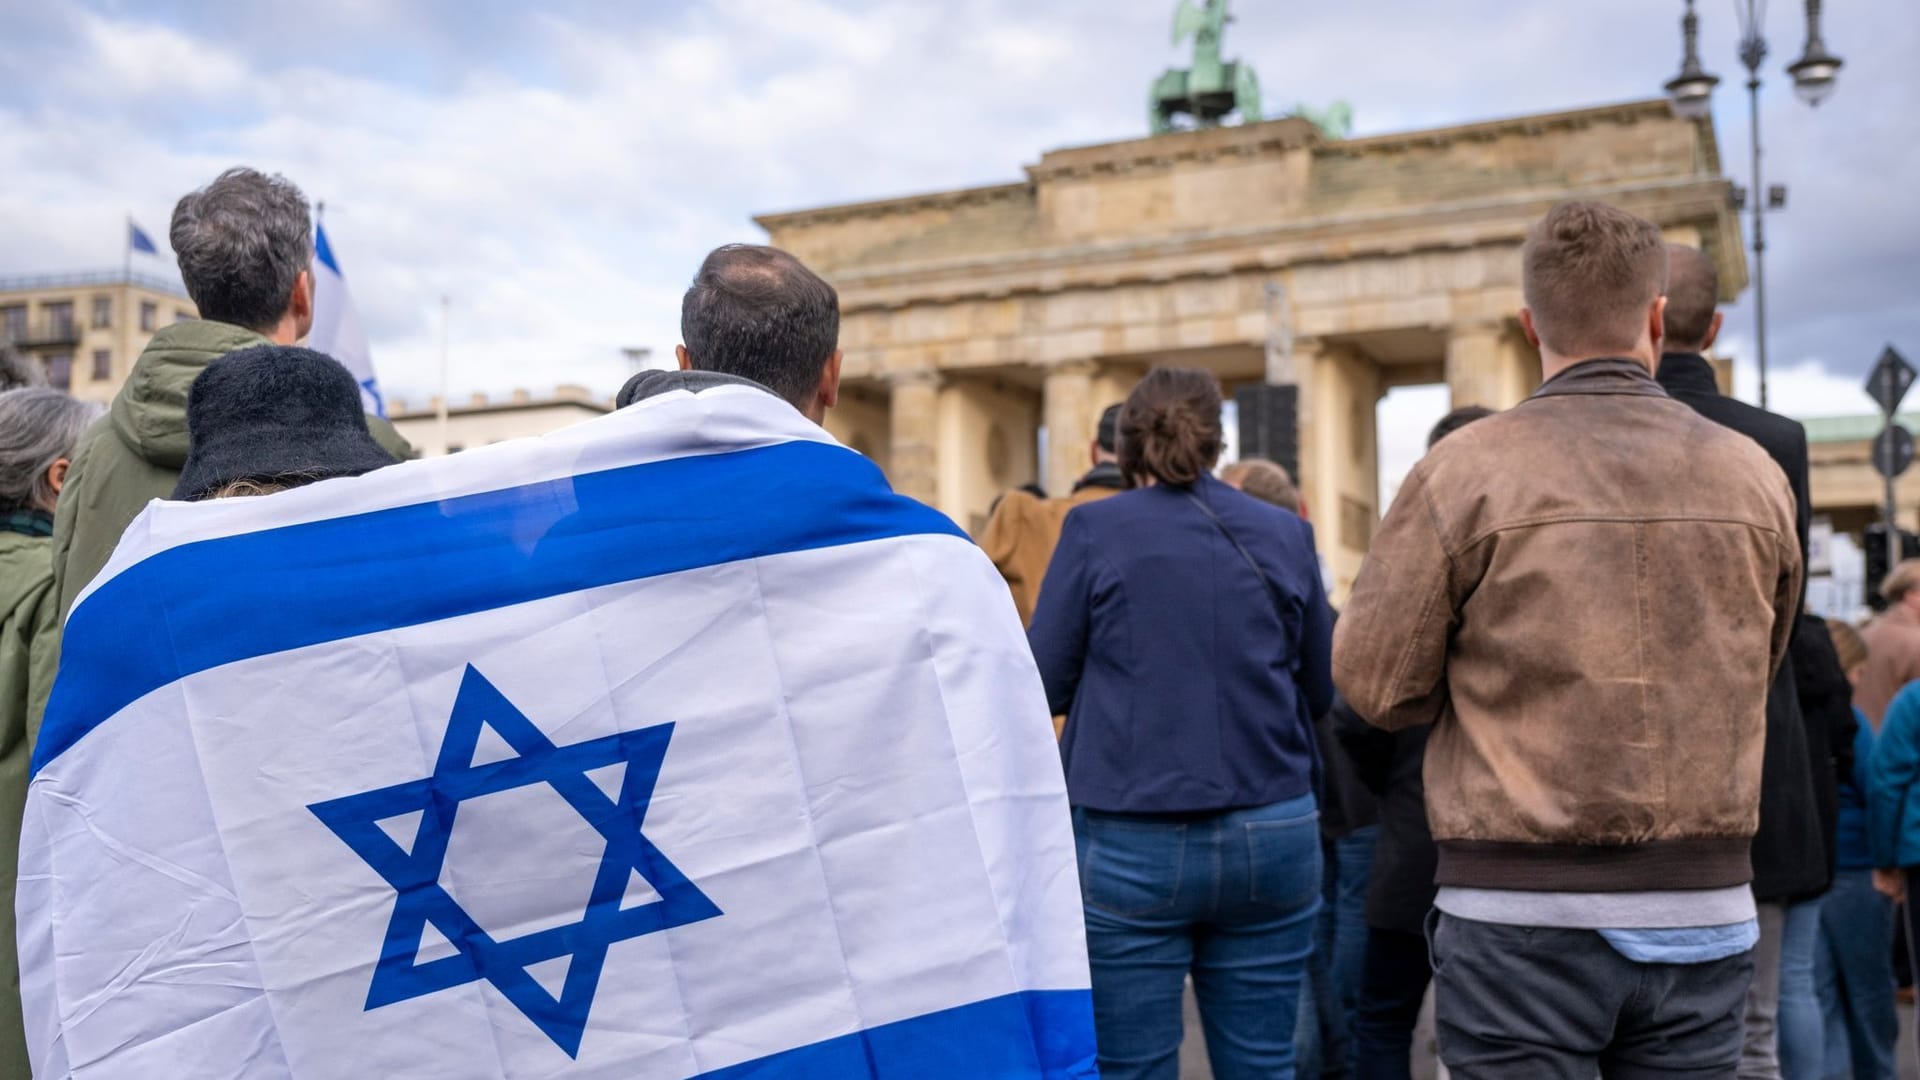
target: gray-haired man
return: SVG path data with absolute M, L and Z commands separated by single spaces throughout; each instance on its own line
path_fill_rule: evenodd
M 215 358 L 239 349 L 269 343 L 291 345 L 309 333 L 313 317 L 313 233 L 307 200 L 291 181 L 245 168 L 234 168 L 178 201 L 171 222 L 170 239 L 187 290 L 202 318 L 164 327 L 150 340 L 104 419 L 88 430 L 74 456 L 56 518 L 53 560 L 62 616 L 104 566 L 127 526 L 150 500 L 170 497 L 188 452 L 186 398 L 193 379 Z M 411 449 L 385 420 L 368 418 L 376 440 L 398 457 L 412 456 Z

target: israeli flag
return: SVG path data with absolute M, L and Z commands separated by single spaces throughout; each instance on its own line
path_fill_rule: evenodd
M 323 226 L 316 226 L 316 255 L 314 267 L 314 301 L 313 324 L 307 340 L 308 346 L 335 359 L 348 369 L 361 386 L 364 409 L 371 415 L 386 417 L 386 410 L 373 364 L 369 342 L 358 318 L 349 289 Z
M 148 506 L 68 620 L 59 682 L 36 747 L 23 834 L 18 901 L 22 989 L 36 1076 L 94 1078 L 896 1077 L 920 1080 L 1095 1076 L 1089 980 L 1067 802 L 1042 689 L 1008 594 L 991 565 L 943 515 L 891 492 L 878 470 L 761 389 L 735 385 L 668 393 L 572 429 L 260 498 Z

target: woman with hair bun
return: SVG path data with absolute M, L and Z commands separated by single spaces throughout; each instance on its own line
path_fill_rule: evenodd
M 1061 746 L 1079 854 L 1102 1075 L 1110 1080 L 1171 1080 L 1177 1075 L 1184 978 L 1193 978 L 1214 1071 L 1221 1076 L 1292 1077 L 1294 1022 L 1320 894 L 1320 857 L 1313 790 L 1318 762 L 1312 719 L 1331 706 L 1331 619 L 1308 525 L 1295 515 L 1239 493 L 1211 476 L 1222 447 L 1220 388 L 1211 373 L 1161 367 L 1150 372 L 1129 397 L 1119 419 L 1119 460 L 1131 490 L 1071 511 L 1041 589 L 1029 636 L 1053 711 L 1068 716 Z

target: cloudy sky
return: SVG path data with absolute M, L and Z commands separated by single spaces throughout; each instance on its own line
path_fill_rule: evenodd
M 117 267 L 125 213 L 162 241 L 173 200 L 235 162 L 284 173 L 327 206 L 327 221 L 391 395 L 424 397 L 436 384 L 439 297 L 451 296 L 454 392 L 581 383 L 610 394 L 624 374 L 623 345 L 668 352 L 677 340 L 677 298 L 703 252 L 724 241 L 761 239 L 751 214 L 1010 179 L 1048 148 L 1142 135 L 1145 85 L 1178 55 L 1168 44 L 1172 0 L 710 0 L 688 3 L 337 0 L 330 4 L 0 0 L 0 274 Z M 1774 406 L 1806 415 L 1862 411 L 1863 371 L 1888 340 L 1920 360 L 1920 14 L 1911 0 L 1838 0 L 1827 5 L 1826 40 L 1847 61 L 1836 96 L 1816 111 L 1797 103 L 1782 72 L 1803 43 L 1800 3 L 1773 3 L 1765 101 L 1769 179 L 1791 185 L 1789 209 L 1772 221 L 1769 264 Z M 1362 135 L 1653 96 L 1678 66 L 1680 0 L 1363 0 L 1340 4 L 1241 0 L 1227 48 L 1258 66 L 1270 111 L 1347 99 Z M 1736 76 L 1734 0 L 1701 0 L 1705 62 L 1726 79 L 1715 102 L 1723 162 L 1746 183 L 1747 111 Z M 1752 397 L 1751 312 L 1732 311 L 1726 344 L 1739 360 L 1743 395 Z M 1397 393 L 1386 406 L 1413 432 L 1444 395 Z

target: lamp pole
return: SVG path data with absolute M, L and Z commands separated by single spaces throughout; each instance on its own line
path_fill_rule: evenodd
M 1754 263 L 1756 356 L 1759 370 L 1759 405 L 1768 405 L 1765 287 L 1765 213 L 1784 208 L 1787 190 L 1783 186 L 1763 187 L 1760 112 L 1760 68 L 1769 52 L 1762 30 L 1764 0 L 1734 0 L 1741 27 L 1739 56 L 1748 73 L 1752 162 L 1752 187 L 1744 192 L 1735 188 L 1736 210 L 1751 198 Z M 1687 0 L 1683 21 L 1683 62 L 1679 74 L 1664 85 L 1678 115 L 1699 121 L 1710 115 L 1712 90 L 1720 79 L 1704 70 L 1698 55 L 1698 21 L 1693 0 Z M 1807 37 L 1801 58 L 1787 68 L 1799 97 L 1810 106 L 1817 106 L 1831 94 L 1842 61 L 1828 52 L 1820 33 L 1821 0 L 1805 0 Z

